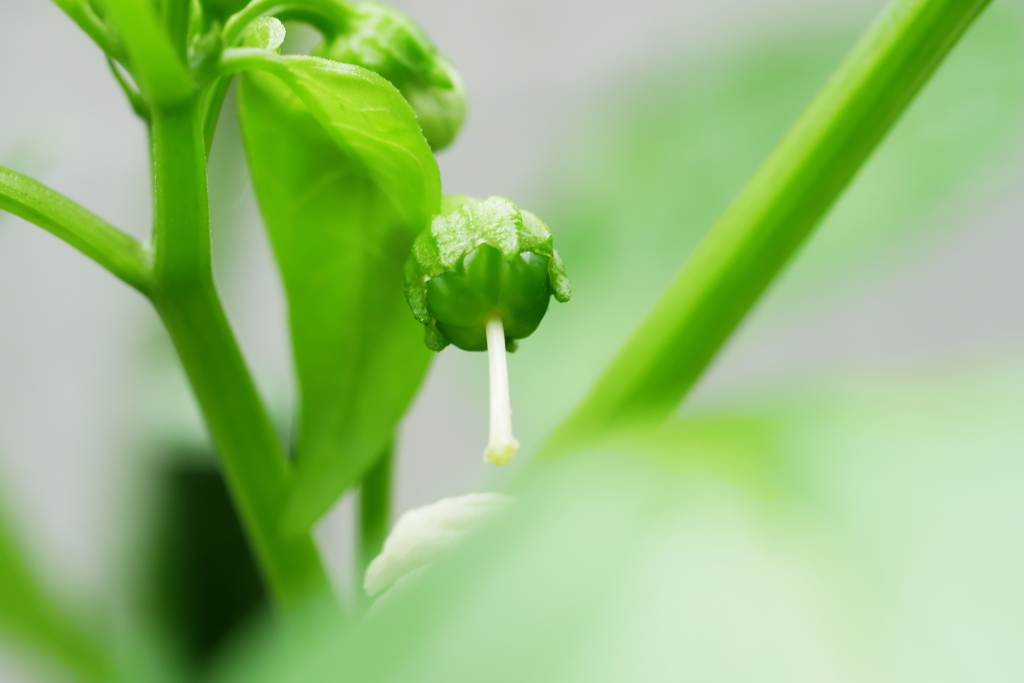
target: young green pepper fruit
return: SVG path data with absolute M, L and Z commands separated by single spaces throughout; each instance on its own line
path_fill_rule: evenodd
M 564 303 L 572 294 L 562 261 L 555 250 L 549 229 L 534 215 L 501 196 L 478 200 L 463 196 L 445 197 L 440 215 L 416 238 L 405 272 L 406 297 L 415 316 L 426 328 L 425 343 L 436 352 L 451 344 L 468 351 L 488 351 L 491 386 L 491 430 L 485 459 L 496 464 L 507 464 L 519 446 L 511 430 L 511 413 L 505 352 L 515 350 L 516 342 L 534 333 L 546 313 L 551 296 Z
M 350 23 L 345 29 L 315 48 L 313 54 L 339 62 L 356 65 L 375 72 L 387 79 L 400 91 L 416 114 L 425 137 L 433 150 L 441 150 L 453 141 L 465 118 L 466 98 L 462 81 L 451 63 L 441 56 L 422 29 L 399 10 L 373 3 L 362 3 L 352 7 Z
M 450 343 L 469 352 L 487 350 L 485 322 L 492 313 L 500 313 L 509 350 L 514 350 L 516 340 L 526 338 L 536 330 L 545 314 L 551 295 L 560 302 L 569 301 L 571 291 L 562 261 L 554 248 L 550 230 L 533 213 L 521 210 L 507 198 L 499 197 L 477 200 L 464 196 L 451 196 L 444 199 L 442 211 L 416 239 L 405 272 L 406 297 L 414 314 L 427 328 L 425 340 L 428 347 L 438 352 Z

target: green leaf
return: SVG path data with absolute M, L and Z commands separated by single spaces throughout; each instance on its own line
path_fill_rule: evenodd
M 648 435 L 649 445 L 688 450 L 693 467 L 653 467 L 630 448 L 590 453 L 537 467 L 522 479 L 512 509 L 414 578 L 384 594 L 366 617 L 344 634 L 326 629 L 296 646 L 259 642 L 223 682 L 358 680 L 362 683 L 455 681 L 592 683 L 596 681 L 790 681 L 1015 681 L 1024 674 L 1020 643 L 1024 628 L 1024 547 L 1017 541 L 1024 516 L 1024 421 L 1024 370 L 1018 362 L 981 375 L 857 381 L 745 406 L 762 417 L 749 421 L 718 417 Z M 721 455 L 734 461 L 726 469 L 713 464 Z M 771 479 L 773 491 L 749 484 Z
M 241 80 L 239 92 L 242 127 L 253 182 L 283 280 L 287 300 L 301 407 L 294 493 L 285 526 L 296 529 L 310 526 L 346 488 L 356 483 L 384 449 L 421 382 L 432 355 L 422 344 L 422 329 L 410 313 L 403 294 L 402 270 L 413 240 L 440 206 L 440 180 L 436 163 L 408 105 L 391 84 L 367 70 L 311 57 L 278 57 L 263 53 L 255 58 L 276 74 L 248 73 Z
M 104 642 L 98 637 L 96 632 L 79 623 L 78 617 L 57 601 L 52 590 L 40 582 L 38 568 L 28 560 L 22 544 L 10 528 L 6 510 L 0 510 L 0 611 L 0 633 L 8 634 L 74 673 L 80 681 L 103 681 L 112 679 L 114 664 Z
M 168 35 L 164 33 L 148 2 L 141 0 L 102 0 L 107 17 L 127 55 L 128 67 L 141 91 L 151 103 L 161 107 L 172 107 L 187 101 L 194 95 L 194 88 L 186 66 L 178 54 Z

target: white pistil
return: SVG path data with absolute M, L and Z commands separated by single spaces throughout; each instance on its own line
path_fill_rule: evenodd
M 510 395 L 507 366 L 505 337 L 501 316 L 496 310 L 487 319 L 485 324 L 489 365 L 490 389 L 490 419 L 489 442 L 484 454 L 485 460 L 497 465 L 507 464 L 519 448 L 519 443 L 512 434 Z

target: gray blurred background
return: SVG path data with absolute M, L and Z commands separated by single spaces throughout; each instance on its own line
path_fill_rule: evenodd
M 73 595 L 116 597 L 132 556 L 155 443 L 201 441 L 203 429 L 155 316 L 140 297 L 57 239 L 10 216 L 0 216 L 0 492 L 42 568 Z M 879 0 L 638 0 L 628 5 L 571 0 L 401 0 L 395 4 L 416 18 L 462 72 L 470 97 L 469 119 L 456 144 L 439 157 L 446 192 L 506 195 L 547 218 L 559 244 L 556 197 L 566 184 L 582 148 L 595 145 L 603 116 L 637 94 L 636 84 L 679 73 L 700 73 L 704 64 L 745 46 L 792 33 L 855 36 L 885 4 Z M 886 372 L 937 364 L 988 362 L 1018 353 L 1024 341 L 1024 267 L 1022 168 L 1014 136 L 1008 136 L 964 199 L 917 220 L 938 236 L 905 248 L 895 257 L 863 260 L 821 296 L 805 296 L 798 305 L 760 309 L 700 386 L 692 405 L 717 406 L 736 396 L 837 373 Z M 145 134 L 112 79 L 99 51 L 47 0 L 0 0 L 0 163 L 33 175 L 139 238 L 147 237 L 150 208 Z M 230 315 L 263 393 L 286 421 L 293 393 L 282 293 L 244 171 L 237 134 L 231 125 L 221 128 L 210 167 L 218 276 Z M 444 497 L 498 486 L 504 474 L 480 464 L 486 433 L 485 358 L 450 350 L 441 354 L 402 429 L 397 468 L 397 512 Z M 512 361 L 513 406 L 522 418 L 527 453 L 570 403 L 568 398 L 549 410 L 530 398 L 544 395 L 543 381 L 572 395 L 587 389 L 558 375 L 559 364 L 573 365 L 572 348 L 533 364 L 530 339 Z M 347 585 L 351 561 L 351 502 L 342 502 L 317 531 L 341 587 Z M 636 301 L 615 302 L 641 314 L 668 279 L 659 273 Z M 832 61 L 814 66 L 824 76 L 850 44 L 838 41 Z M 612 337 L 624 335 L 632 322 L 611 317 Z M 22 680 L 11 664 L 0 664 L 0 680 Z M 572 320 L 553 304 L 550 319 Z M 612 288 L 601 296 L 630 296 Z M 667 256 L 680 264 L 686 252 Z

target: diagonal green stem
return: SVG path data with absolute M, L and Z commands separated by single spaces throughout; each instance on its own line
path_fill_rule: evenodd
M 187 106 L 195 94 L 195 88 L 187 65 L 156 16 L 152 4 L 135 0 L 104 0 L 105 20 L 112 26 L 124 51 L 124 58 L 118 55 L 118 61 L 130 69 L 133 79 L 148 102 L 153 106 L 160 106 L 166 109 L 177 106 Z
M 635 423 L 663 420 L 675 409 L 775 278 L 813 230 L 947 54 L 989 0 L 894 0 L 690 257 L 689 262 L 608 367 L 586 399 L 551 438 L 544 452 L 553 454 L 608 430 Z
M 115 60 L 108 56 L 107 61 L 109 69 L 118 84 L 121 88 L 134 112 L 139 118 L 145 121 L 149 121 L 149 107 L 142 95 L 128 79 L 122 71 L 123 67 Z
M 0 165 L 0 210 L 7 211 L 39 226 L 58 237 L 88 256 L 119 278 L 139 291 L 146 292 L 149 286 L 150 270 L 150 253 L 137 240 L 117 229 L 64 196 L 28 177 Z
M 287 536 L 279 524 L 290 488 L 290 474 L 283 450 L 254 385 L 225 316 L 214 285 L 211 266 L 204 130 L 201 106 L 195 103 L 179 110 L 153 112 L 152 150 L 155 185 L 155 266 L 152 299 L 178 351 L 224 467 L 226 479 L 272 594 L 287 612 L 299 612 L 312 600 L 330 592 L 327 577 L 310 533 Z
M 115 54 L 115 49 L 107 34 L 107 30 L 103 23 L 96 15 L 86 0 L 53 0 L 55 4 L 85 32 L 107 56 Z

